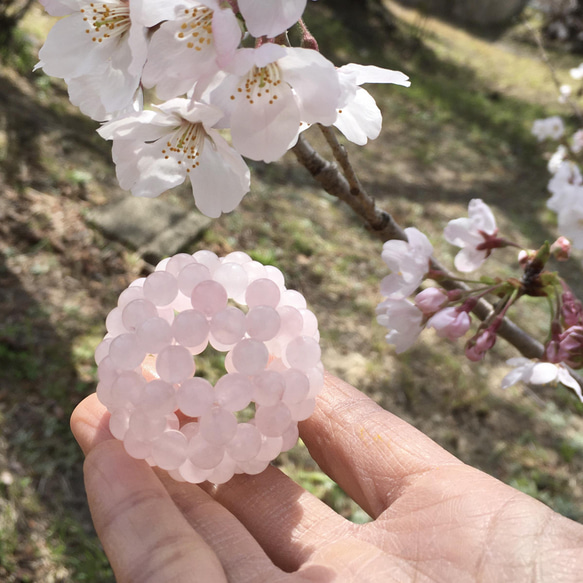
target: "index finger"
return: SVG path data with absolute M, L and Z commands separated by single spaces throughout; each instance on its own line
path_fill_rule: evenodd
M 373 517 L 377 517 L 420 476 L 433 469 L 446 465 L 463 464 L 459 460 L 412 426 L 382 408 L 361 392 L 338 378 L 326 373 L 324 388 L 317 399 L 317 406 L 312 416 L 300 424 L 300 434 L 310 453 L 322 470 L 338 483 L 343 490 Z

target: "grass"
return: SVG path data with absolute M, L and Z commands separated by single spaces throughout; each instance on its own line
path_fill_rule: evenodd
M 108 146 L 93 135 L 95 124 L 82 119 L 68 103 L 62 84 L 26 68 L 32 50 L 28 43 L 0 68 L 5 89 L 0 97 L 0 227 L 0 334 L 0 579 L 8 581 L 112 581 L 112 574 L 91 528 L 83 492 L 80 453 L 68 430 L 68 418 L 75 405 L 95 387 L 96 371 L 91 354 L 104 333 L 102 322 L 122 289 L 148 269 L 140 256 L 91 228 L 84 219 L 89 208 L 123 195 L 116 184 Z M 288 285 L 302 292 L 319 318 L 325 366 L 372 397 L 383 406 L 411 422 L 456 455 L 540 499 L 565 515 L 583 520 L 582 407 L 567 390 L 543 389 L 536 399 L 518 386 L 503 393 L 498 384 L 508 369 L 503 361 L 516 353 L 500 342 L 485 362 L 474 365 L 464 359 L 460 343 L 444 343 L 428 332 L 414 348 L 397 358 L 384 341 L 384 331 L 374 323 L 378 281 L 385 275 L 379 244 L 348 209 L 320 191 L 290 154 L 276 165 L 252 164 L 253 189 L 236 212 L 222 217 L 187 252 L 206 247 L 222 255 L 237 249 L 247 250 L 254 259 L 283 269 Z M 451 262 L 456 251 L 441 240 L 440 232 L 450 218 L 465 215 L 468 199 L 479 196 L 492 205 L 503 233 L 530 248 L 555 235 L 554 219 L 545 209 L 547 173 L 541 151 L 529 133 L 533 119 L 560 112 L 548 75 L 519 26 L 492 41 L 390 4 L 399 20 L 399 30 L 389 35 L 377 21 L 352 18 L 350 9 L 323 2 L 309 4 L 308 20 L 324 52 L 338 64 L 352 60 L 406 71 L 413 81 L 410 89 L 389 86 L 369 87 L 384 114 L 385 130 L 367 149 L 347 146 L 366 188 L 405 226 L 415 225 L 427 232 L 444 262 Z M 346 517 L 358 523 L 369 519 L 314 463 L 301 442 L 277 461 L 282 470 Z M 545 329 L 546 308 L 530 300 L 517 309 L 517 317 L 537 333 Z M 517 267 L 513 251 L 495 253 L 486 271 L 508 275 Z M 21 38 L 45 34 L 48 21 L 36 9 L 22 25 Z M 214 379 L 223 362 L 217 353 L 205 362 L 199 372 Z M 183 209 L 192 209 L 192 196 L 186 187 L 169 196 Z M 561 79 L 579 62 L 570 56 L 556 55 Z M 570 263 L 570 277 L 579 293 L 583 290 L 580 265 Z M 315 129 L 306 135 L 323 152 L 328 152 Z

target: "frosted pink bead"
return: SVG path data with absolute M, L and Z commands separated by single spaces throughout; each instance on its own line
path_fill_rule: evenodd
M 239 462 L 238 466 L 243 472 L 249 475 L 256 475 L 262 473 L 268 466 L 270 462 L 254 459 L 247 461 L 243 462 Z
M 191 353 L 185 347 L 177 345 L 165 347 L 159 354 L 156 359 L 156 370 L 160 378 L 170 383 L 179 383 L 192 376 L 195 371 L 195 364 Z
M 273 437 L 268 437 L 262 434 L 262 441 L 260 449 L 256 456 L 256 459 L 264 461 L 270 461 L 276 458 L 282 450 L 283 439 L 281 436 Z
M 194 288 L 203 281 L 210 280 L 212 276 L 208 268 L 204 264 L 194 263 L 185 266 L 178 275 L 178 286 L 180 291 L 184 294 L 190 297 Z
M 107 331 L 113 336 L 117 336 L 126 332 L 127 332 L 122 320 L 122 308 L 117 307 L 110 311 L 106 318 L 106 322 L 105 323 Z
M 235 251 L 228 254 L 223 258 L 222 263 L 234 263 L 242 265 L 251 262 L 252 258 L 247 254 L 243 252 L 239 251 Z
M 166 424 L 165 430 L 179 430 L 180 428 L 180 422 L 176 414 L 175 413 L 171 413 L 166 415 L 165 414 Z
M 251 308 L 261 305 L 269 306 L 275 308 L 279 303 L 281 296 L 280 288 L 271 279 L 255 279 L 247 288 L 245 295 L 246 304 Z
M 166 428 L 166 421 L 164 416 L 151 416 L 142 410 L 136 409 L 131 414 L 129 420 L 129 427 L 128 432 L 130 436 L 138 441 L 150 441 L 158 437 Z
M 220 265 L 220 261 L 218 257 L 214 252 L 207 250 L 201 250 L 196 252 L 192 255 L 195 260 L 199 263 L 203 264 L 209 269 L 211 273 Z
M 281 300 L 281 305 L 288 305 L 294 307 L 299 310 L 306 309 L 306 301 L 303 295 L 295 290 L 285 290 L 282 295 Z
M 112 385 L 111 396 L 111 404 L 112 408 L 116 408 L 123 407 L 130 403 L 135 404 L 139 401 L 141 394 L 146 382 L 142 375 L 132 371 L 127 371 L 120 374 Z
M 288 405 L 296 404 L 302 401 L 307 397 L 310 388 L 309 381 L 306 375 L 299 370 L 291 368 L 282 374 L 285 382 L 285 390 L 281 400 Z
M 285 287 L 285 279 L 281 271 L 277 267 L 270 265 L 266 265 L 265 267 L 268 278 L 278 285 L 279 288 L 282 289 Z
M 173 338 L 171 327 L 167 320 L 159 317 L 154 317 L 142 323 L 136 331 L 136 339 L 139 347 L 147 353 L 156 354 L 171 343 Z
M 131 286 L 122 291 L 118 299 L 118 307 L 122 309 L 129 303 L 134 300 L 139 299 L 143 299 L 144 297 L 143 286 Z
M 151 456 L 158 467 L 167 470 L 172 470 L 177 469 L 187 460 L 187 450 L 188 442 L 185 436 L 179 431 L 170 430 L 162 433 L 152 444 Z
M 205 439 L 200 433 L 190 440 L 187 450 L 188 459 L 196 466 L 200 468 L 209 470 L 215 467 L 220 463 L 224 456 L 224 448 L 220 445 L 212 444 Z
M 265 370 L 254 376 L 253 381 L 255 389 L 253 396 L 253 400 L 259 405 L 270 406 L 274 405 L 281 400 L 285 389 L 285 384 L 284 377 L 280 373 L 273 370 Z
M 124 448 L 130 456 L 136 459 L 145 459 L 149 457 L 151 453 L 151 442 L 140 440 L 133 434 L 131 430 L 128 430 L 125 435 L 123 443 Z
M 310 385 L 309 397 L 312 398 L 316 396 L 320 392 L 323 387 L 324 383 L 324 377 L 323 370 L 317 366 L 313 367 L 306 371 L 306 375 L 308 378 Z
M 252 375 L 257 374 L 263 370 L 267 364 L 269 355 L 268 350 L 262 342 L 252 339 L 243 339 L 232 349 L 232 362 L 237 371 L 247 375 Z
M 238 462 L 247 461 L 255 457 L 261 448 L 262 442 L 261 435 L 256 427 L 248 423 L 240 423 L 237 428 L 236 434 L 226 447 L 227 452 L 231 458 Z
M 138 367 L 142 362 L 145 356 L 145 351 L 139 347 L 137 340 L 134 334 L 125 333 L 120 335 L 113 339 L 110 348 L 109 357 L 117 369 L 124 370 L 132 370 Z
M 277 311 L 281 317 L 281 322 L 279 336 L 282 337 L 293 338 L 301 333 L 304 323 L 300 312 L 296 308 L 289 306 L 278 306 Z
M 214 445 L 224 445 L 234 436 L 237 428 L 237 420 L 234 414 L 220 407 L 214 407 L 201 416 L 199 421 L 200 425 L 200 434 L 205 440 Z
M 272 307 L 265 305 L 259 305 L 250 309 L 246 316 L 246 328 L 249 336 L 261 341 L 268 341 L 275 337 L 279 332 L 281 320 L 279 313 Z
M 291 423 L 288 427 L 286 431 L 282 435 L 282 446 L 281 451 L 283 452 L 287 451 L 296 445 L 299 437 L 299 431 L 297 423 Z
M 208 339 L 210 327 L 208 322 L 204 314 L 197 310 L 188 310 L 178 314 L 175 318 L 172 327 L 172 332 L 177 342 L 186 347 L 192 347 L 200 345 Z
M 269 437 L 281 436 L 289 426 L 292 421 L 290 410 L 284 403 L 279 402 L 275 405 L 268 407 L 261 406 L 257 408 L 255 418 L 255 424 L 261 433 Z
M 147 299 L 136 299 L 127 304 L 122 311 L 122 321 L 125 327 L 129 331 L 135 331 L 141 324 L 147 320 L 158 316 L 158 312 L 155 305 Z
M 308 418 L 313 412 L 315 408 L 315 399 L 307 399 L 300 402 L 293 404 L 288 404 L 292 418 L 296 422 L 302 421 Z
M 169 304 L 176 298 L 178 291 L 178 284 L 176 278 L 171 274 L 165 271 L 161 271 L 152 273 L 147 277 L 143 287 L 144 293 L 144 297 L 152 302 L 155 306 L 164 306 Z
M 243 264 L 243 266 L 247 274 L 249 283 L 250 283 L 258 279 L 267 278 L 267 272 L 264 265 L 256 261 L 252 261 L 247 263 Z
M 227 374 L 220 378 L 217 382 L 214 389 L 216 402 L 225 410 L 235 412 L 243 409 L 249 405 L 253 395 L 254 387 L 250 380 L 244 375 L 239 373 Z
M 180 272 L 183 269 L 188 265 L 195 263 L 195 259 L 191 255 L 184 253 L 179 253 L 170 258 L 164 270 L 171 275 L 176 277 Z
M 236 307 L 228 306 L 226 309 L 214 314 L 210 322 L 210 331 L 213 337 L 221 344 L 228 347 L 233 345 L 241 339 L 245 333 L 246 325 L 246 318 L 244 313 Z M 213 344 L 212 337 L 211 344 Z
M 168 264 L 172 258 L 173 257 L 167 257 L 158 262 L 158 263 L 155 268 L 155 271 L 165 271 L 167 267 Z
M 128 410 L 123 408 L 121 408 L 112 412 L 110 417 L 109 424 L 109 428 L 113 436 L 117 439 L 122 440 L 125 436 L 129 428 L 129 422 L 130 414 Z
M 99 401 L 104 405 L 110 410 L 112 409 L 112 386 L 111 382 L 106 382 L 100 381 L 97 385 L 96 389 L 96 393 Z
M 186 481 L 182 476 L 179 471 L 178 469 L 174 470 L 168 470 L 168 475 L 173 479 L 178 482 L 185 483 Z M 189 461 L 187 460 L 188 461 L 184 463 L 186 463 Z
M 179 409 L 186 415 L 193 417 L 198 417 L 210 409 L 215 399 L 215 394 L 212 385 L 206 380 L 202 378 L 196 377 L 185 380 L 180 386 L 176 394 Z
M 318 332 L 318 323 L 317 319 L 315 315 L 312 311 L 305 309 L 299 310 L 303 320 L 303 327 L 300 335 L 314 337 Z
M 187 461 L 182 464 L 178 470 L 179 475 L 187 482 L 197 484 L 206 481 L 212 470 L 210 469 L 203 469 L 196 466 L 188 459 Z
M 288 345 L 285 354 L 284 363 L 286 359 L 290 367 L 305 371 L 314 366 L 320 361 L 321 354 L 321 350 L 317 341 L 312 338 L 301 336 L 291 341 Z
M 177 410 L 176 393 L 172 385 L 160 379 L 155 379 L 147 383 L 141 390 L 141 397 L 139 403 L 139 409 L 149 416 L 164 416 Z
M 193 308 L 203 313 L 205 316 L 210 317 L 216 313 L 226 308 L 228 299 L 227 291 L 221 284 L 212 280 L 200 282 L 192 291 L 191 298 Z
M 225 357 L 224 365 L 227 373 L 236 373 L 237 371 L 234 366 L 232 360 L 232 352 L 228 352 Z
M 225 483 L 232 478 L 236 470 L 237 464 L 226 452 L 222 461 L 214 469 L 208 477 L 208 481 L 216 485 Z
M 182 433 L 186 436 L 189 441 L 196 435 L 199 433 L 199 422 L 189 422 L 181 427 Z
M 111 357 L 107 356 L 103 358 L 98 366 L 97 372 L 98 374 L 98 378 L 100 382 L 107 383 L 111 386 L 117 377 L 119 373 Z
M 180 292 L 179 292 L 176 297 L 169 306 L 175 311 L 180 312 L 191 309 L 192 307 L 190 294 L 187 296 Z
M 94 356 L 96 364 L 99 365 L 102 360 L 109 354 L 109 348 L 113 338 L 106 338 L 97 346 L 95 352 Z
M 235 301 L 244 300 L 248 282 L 247 274 L 242 266 L 236 263 L 230 263 L 224 262 L 213 272 L 213 279 L 225 288 L 229 297 L 235 299 Z

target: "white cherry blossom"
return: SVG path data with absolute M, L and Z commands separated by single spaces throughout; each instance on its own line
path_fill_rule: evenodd
M 377 322 L 388 329 L 388 333 L 385 337 L 388 344 L 395 345 L 395 350 L 398 355 L 412 346 L 423 329 L 422 324 L 423 313 L 414 305 L 406 299 L 386 299 L 378 305 L 376 309 L 377 317 Z
M 280 158 L 297 140 L 301 122 L 331 125 L 336 119 L 340 93 L 340 87 L 337 74 L 333 64 L 316 51 L 309 49 L 291 48 L 268 43 L 254 49 L 239 49 L 227 68 L 227 72 L 216 76 L 201 93 L 201 101 L 207 101 L 225 111 L 225 116 L 222 125 L 231 129 L 233 145 L 238 152 L 251 159 L 271 162 Z
M 556 140 L 560 139 L 564 133 L 564 125 L 562 119 L 558 116 L 553 116 L 548 118 L 535 120 L 531 132 L 539 141 L 543 141 L 549 138 Z
M 450 221 L 444 230 L 445 239 L 451 244 L 462 248 L 455 257 L 454 264 L 457 270 L 461 272 L 470 272 L 479 268 L 491 252 L 489 248 L 479 248 L 486 241 L 488 236 L 495 236 L 497 232 L 496 221 L 489 207 L 480 199 L 471 199 L 468 208 L 468 218 L 460 218 Z
M 238 0 L 238 6 L 247 26 L 249 33 L 255 37 L 265 36 L 272 38 L 282 33 L 296 23 L 301 17 L 306 6 L 307 0 Z
M 70 0 L 66 2 L 51 2 L 48 6 L 52 12 L 63 15 L 68 8 L 69 16 L 58 21 L 53 27 L 39 53 L 40 61 L 35 68 L 42 68 L 47 75 L 63 78 L 70 84 L 71 80 L 82 78 L 71 91 L 73 100 L 78 103 L 91 101 L 93 105 L 84 108 L 84 112 L 97 119 L 105 119 L 103 112 L 110 114 L 128 107 L 134 100 L 139 86 L 141 73 L 147 56 L 147 29 L 139 24 L 133 23 L 129 1 L 120 0 L 103 0 L 93 3 L 83 0 L 74 2 Z M 95 96 L 88 96 L 89 91 Z
M 102 137 L 113 140 L 113 157 L 119 182 L 122 188 L 130 190 L 134 196 L 155 197 L 167 190 L 183 183 L 188 176 L 191 182 L 195 202 L 200 211 L 210 217 L 218 217 L 223 212 L 230 212 L 238 205 L 249 188 L 250 181 L 248 168 L 238 153 L 232 149 L 213 126 L 223 113 L 219 110 L 208 105 L 177 98 L 158 106 L 156 110 L 143 111 L 105 124 L 98 131 Z
M 334 124 L 345 136 L 349 140 L 358 145 L 365 145 L 369 139 L 376 139 L 380 133 L 382 125 L 382 115 L 373 97 L 364 89 L 360 86 L 366 83 L 389 83 L 409 87 L 410 83 L 409 78 L 404 73 L 381 68 L 374 66 L 366 66 L 352 63 L 341 67 L 337 69 L 342 92 L 337 119 Z
M 580 385 L 571 375 L 566 367 L 562 363 L 556 364 L 532 360 L 522 357 L 516 357 L 506 361 L 508 365 L 516 367 L 504 377 L 501 384 L 502 388 L 505 389 L 521 381 L 527 384 L 538 385 L 556 384 L 560 383 L 573 390 L 583 402 L 583 396 Z
M 402 299 L 413 293 L 422 281 L 429 268 L 429 261 L 433 252 L 433 248 L 427 237 L 416 228 L 411 227 L 404 230 L 409 241 L 395 240 L 390 240 L 384 243 L 381 257 L 392 272 L 381 281 L 381 294 L 391 299 Z
M 143 72 L 142 83 L 147 87 L 156 86 L 156 92 L 161 99 L 167 99 L 187 93 L 200 78 L 214 73 L 230 61 L 238 47 L 242 34 L 238 21 L 230 6 L 221 7 L 218 0 L 173 0 L 168 3 L 175 8 L 172 16 L 154 32 L 149 48 L 148 59 Z

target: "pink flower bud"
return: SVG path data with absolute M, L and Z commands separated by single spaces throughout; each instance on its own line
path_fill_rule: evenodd
M 446 294 L 439 288 L 431 287 L 422 291 L 415 297 L 414 302 L 417 307 L 426 315 L 433 315 L 447 302 L 448 298 Z
M 574 368 L 580 368 L 583 364 L 583 326 L 572 326 L 563 332 L 560 337 L 558 356 L 561 361 Z
M 463 336 L 468 330 L 471 324 L 471 320 L 468 313 L 455 307 L 449 307 L 438 312 L 428 320 L 427 327 L 434 327 L 439 337 L 447 338 L 452 340 Z
M 561 315 L 567 328 L 579 325 L 582 321 L 583 311 L 583 306 L 579 300 L 575 296 L 572 292 L 567 290 L 562 295 L 562 300 Z
M 495 332 L 490 327 L 469 341 L 466 346 L 465 353 L 466 357 L 473 362 L 477 362 L 483 359 L 485 353 L 495 345 L 497 337 Z
M 568 260 L 570 255 L 571 249 L 571 244 L 569 240 L 564 236 L 560 236 L 551 246 L 550 251 L 555 257 L 558 261 L 564 261 Z

